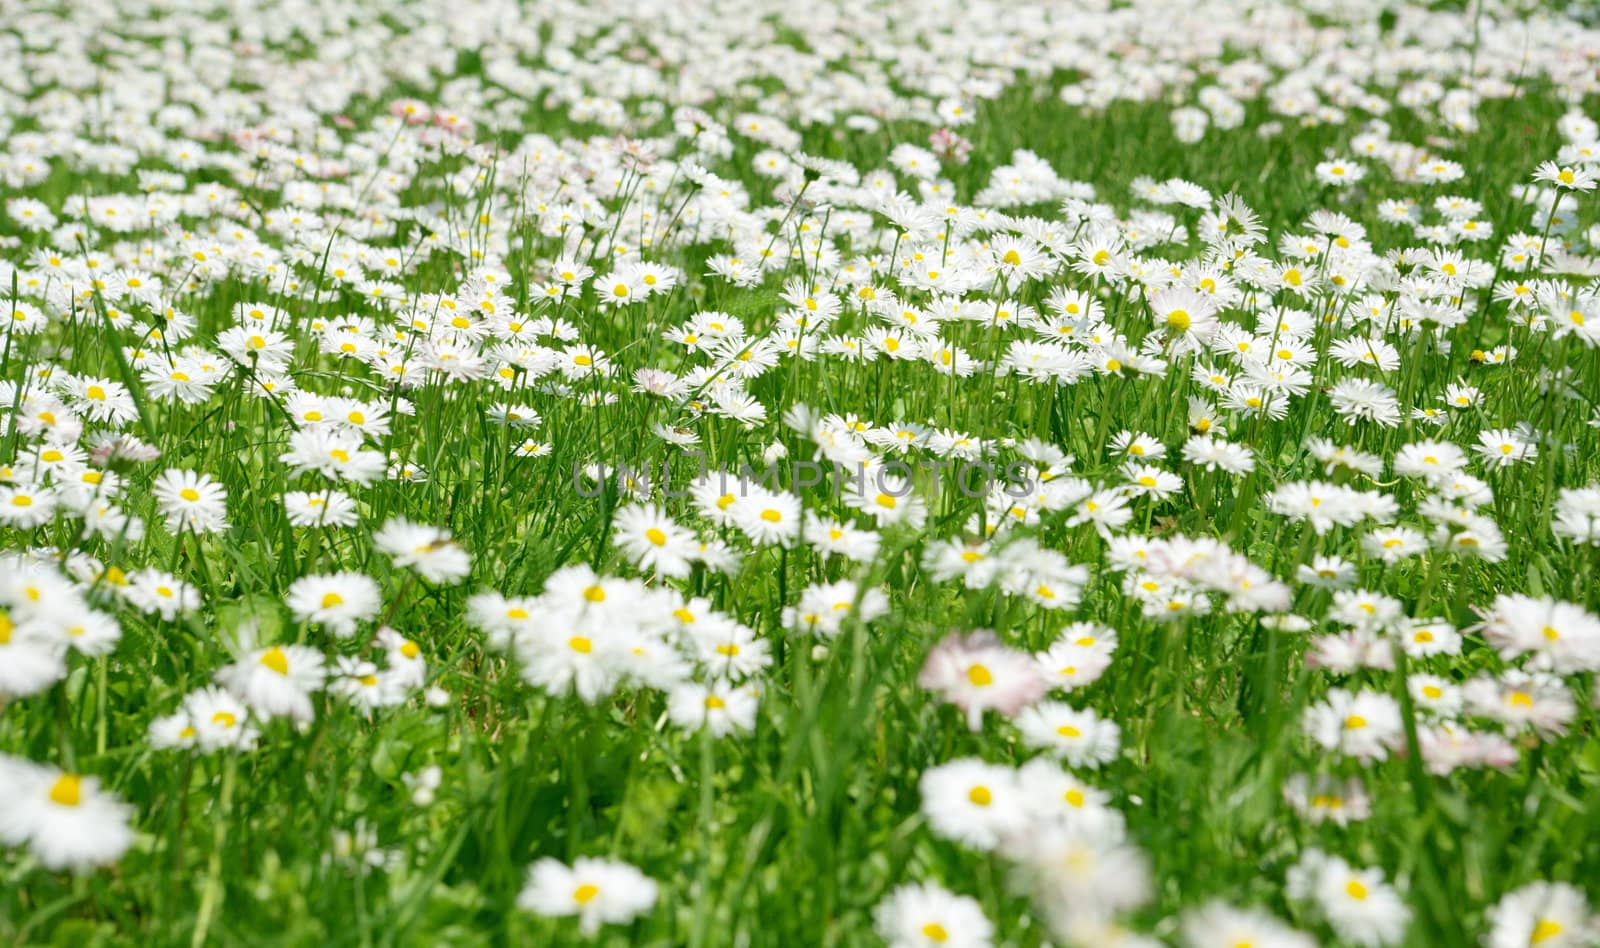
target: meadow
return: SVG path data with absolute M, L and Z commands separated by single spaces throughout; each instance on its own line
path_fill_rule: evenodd
M 752 2 L 19 0 L 0 24 L 0 505 L 0 941 L 21 945 L 544 945 L 1170 948 L 1580 948 L 1600 942 L 1600 25 L 1582 4 L 1204 0 Z

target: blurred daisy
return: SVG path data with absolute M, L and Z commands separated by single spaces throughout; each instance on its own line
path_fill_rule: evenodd
M 581 933 L 587 936 L 596 933 L 603 924 L 626 924 L 646 913 L 654 906 L 657 896 L 657 884 L 630 864 L 608 860 L 580 857 L 569 866 L 551 858 L 541 859 L 530 868 L 527 881 L 517 899 L 518 907 L 545 916 L 558 917 L 577 916 Z
M 133 842 L 134 834 L 129 825 L 134 810 L 104 790 L 97 778 L 66 772 L 17 757 L 0 754 L 0 795 L 7 803 L 0 811 L 0 841 L 12 846 L 26 846 L 40 864 L 51 870 L 83 870 L 117 861 Z

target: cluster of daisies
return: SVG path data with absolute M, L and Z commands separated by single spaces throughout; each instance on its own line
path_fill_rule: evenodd
M 760 743 L 798 673 L 884 654 L 890 689 L 967 749 L 917 763 L 916 799 L 892 801 L 915 830 L 1000 869 L 1060 944 L 1250 948 L 1417 943 L 1410 866 L 1384 865 L 1358 835 L 1402 760 L 1427 781 L 1507 778 L 1591 735 L 1600 698 L 1600 619 L 1586 593 L 1533 588 L 1539 549 L 1597 564 L 1600 486 L 1588 482 L 1600 418 L 1600 233 L 1591 204 L 1600 176 L 1600 31 L 1490 1 L 1468 14 L 1345 0 L 1246 9 L 1225 0 L 985 4 L 703 3 L 403 4 L 379 18 L 366 2 L 124 1 L 33 10 L 0 44 L 17 76 L 0 91 L 0 747 L 0 832 L 9 878 L 114 866 L 163 828 L 122 790 L 130 769 L 207 774 L 300 748 L 331 719 L 355 743 L 404 713 L 441 716 L 498 695 L 611 708 L 605 727 L 674 729 L 664 741 Z M 1281 900 L 1177 896 L 1142 835 L 1131 745 L 1147 728 L 1108 694 L 1126 666 L 1213 661 L 1224 634 L 1266 644 L 1251 687 L 1295 693 L 1285 772 L 1266 775 L 1291 818 L 1320 834 L 1265 868 Z M 1029 95 L 1087 114 L 1151 105 L 1182 144 L 1327 126 L 1336 147 L 1293 175 L 1316 187 L 1307 210 L 1270 223 L 1240 194 L 1171 176 L 1089 181 L 1021 135 L 977 169 L 981 122 Z M 670 868 L 522 851 L 530 866 L 515 905 L 589 936 L 693 896 Z M 913 862 L 876 881 L 870 924 L 895 948 L 1010 944 L 1012 923 L 966 879 Z M 1484 948 L 1577 948 L 1600 941 L 1600 920 L 1572 867 L 1533 866 L 1466 911 Z M 1509 195 L 1483 195 L 1462 144 L 1532 81 L 1563 91 L 1552 147 Z M 397 873 L 416 855 L 361 820 L 336 832 L 326 858 L 361 876 Z M 396 780 L 394 799 L 428 808 L 458 775 L 448 748 Z M 73 739 L 92 700 L 95 740 Z M 208 883 L 195 942 L 217 909 Z

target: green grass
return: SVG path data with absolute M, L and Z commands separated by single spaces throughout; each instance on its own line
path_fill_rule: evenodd
M 1003 943 L 1034 946 L 1050 938 L 1040 912 L 1011 885 L 1008 861 L 936 837 L 919 814 L 922 772 L 961 755 L 1016 765 L 1035 755 L 996 714 L 979 733 L 916 684 L 928 650 L 951 629 L 994 628 L 1014 646 L 1042 650 L 1067 621 L 1096 619 L 1119 631 L 1121 646 L 1104 678 L 1067 699 L 1121 725 L 1122 753 L 1104 769 L 1079 775 L 1110 792 L 1156 882 L 1132 926 L 1172 939 L 1179 914 L 1213 896 L 1266 909 L 1336 943 L 1284 890 L 1284 872 L 1310 846 L 1386 870 L 1416 913 L 1405 946 L 1468 945 L 1481 937 L 1488 905 L 1529 879 L 1569 880 L 1600 896 L 1600 756 L 1590 672 L 1569 680 L 1581 710 L 1565 737 L 1520 741 L 1521 758 L 1507 769 L 1424 776 L 1401 754 L 1369 767 L 1329 757 L 1305 739 L 1298 720 L 1331 684 L 1395 692 L 1395 675 L 1370 669 L 1338 677 L 1304 666 L 1308 635 L 1268 631 L 1251 615 L 1217 611 L 1169 626 L 1147 622 L 1104 562 L 1105 540 L 1052 514 L 1033 535 L 1093 573 L 1076 610 L 1047 613 L 1019 598 L 932 582 L 919 564 L 929 541 L 958 533 L 979 504 L 948 490 L 931 502 L 927 529 L 889 529 L 877 561 L 855 570 L 803 548 L 752 550 L 738 573 L 677 582 L 776 643 L 754 733 L 715 740 L 668 725 L 663 693 L 630 687 L 595 706 L 537 691 L 464 620 L 473 591 L 534 594 L 558 567 L 588 562 L 604 574 L 639 574 L 607 540 L 620 497 L 583 498 L 571 487 L 575 464 L 690 464 L 651 430 L 687 418 L 668 402 L 627 392 L 632 369 L 691 365 L 657 335 L 707 308 L 741 315 L 754 335 L 776 325 L 780 276 L 744 291 L 702 274 L 724 244 L 670 247 L 660 257 L 687 272 L 685 287 L 619 313 L 596 308 L 593 295 L 528 310 L 565 317 L 622 366 L 616 403 L 592 409 L 555 393 L 531 393 L 551 456 L 511 457 L 517 440 L 485 419 L 505 393 L 488 385 L 407 391 L 416 408 L 380 446 L 427 469 L 426 482 L 356 489 L 363 524 L 339 532 L 291 529 L 279 496 L 311 485 L 277 461 L 290 433 L 277 409 L 227 380 L 203 406 L 144 401 L 142 420 L 163 458 L 129 472 L 125 506 L 150 521 L 142 542 L 87 541 L 67 518 L 32 530 L 0 528 L 5 548 L 81 549 L 119 568 L 161 567 L 200 587 L 204 607 L 172 623 L 116 606 L 124 637 L 106 659 L 70 658 L 68 676 L 44 693 L 0 704 L 0 751 L 96 775 L 135 809 L 136 843 L 115 866 L 78 875 L 45 871 L 19 850 L 0 851 L 0 938 L 20 944 L 434 945 L 571 943 L 577 926 L 514 907 L 535 858 L 606 855 L 635 864 L 663 886 L 653 912 L 598 936 L 607 945 L 850 945 L 874 943 L 872 911 L 897 885 L 926 878 L 979 900 Z M 1359 586 L 1403 599 L 1408 613 L 1470 625 L 1498 592 L 1549 595 L 1596 609 L 1596 552 L 1550 534 L 1556 492 L 1600 478 L 1600 354 L 1573 338 L 1535 339 L 1482 290 L 1465 302 L 1471 318 L 1439 339 L 1400 341 L 1400 371 L 1344 370 L 1322 355 L 1315 388 L 1279 422 L 1228 419 L 1259 464 L 1246 478 L 1207 474 L 1174 458 L 1188 431 L 1181 399 L 1201 392 L 1179 360 L 1165 378 L 1094 377 L 1055 390 L 981 372 L 953 384 L 924 363 L 783 363 L 749 386 L 770 416 L 756 431 L 710 416 L 693 423 L 717 464 L 755 464 L 774 439 L 798 456 L 808 447 L 777 420 L 787 406 L 934 423 L 990 438 L 1041 438 L 1076 456 L 1076 474 L 1110 484 L 1117 473 L 1104 441 L 1121 428 L 1150 431 L 1167 444 L 1187 489 L 1167 502 L 1138 501 L 1132 528 L 1163 536 L 1218 537 L 1285 580 L 1315 553 L 1342 553 L 1359 564 Z M 1465 194 L 1481 200 L 1498 236 L 1529 229 L 1530 209 L 1510 193 L 1558 148 L 1563 102 L 1535 81 L 1521 98 L 1483 103 L 1480 130 L 1443 151 L 1468 170 L 1455 186 L 1394 185 L 1380 165 L 1351 193 L 1318 187 L 1310 169 L 1329 152 L 1345 153 L 1359 123 L 1254 133 L 1272 115 L 1253 102 L 1244 128 L 1181 145 L 1162 106 L 1121 103 L 1098 115 L 1068 108 L 1053 95 L 1062 79 L 1015 85 L 981 109 L 970 163 L 949 173 L 964 203 L 1022 146 L 1126 214 L 1135 176 L 1178 177 L 1245 199 L 1275 239 L 1325 207 L 1364 223 L 1378 252 L 1421 242 L 1376 216 L 1380 199 Z M 230 639 L 252 622 L 261 641 L 308 641 L 336 655 L 367 651 L 293 622 L 281 599 L 296 576 L 348 569 L 382 584 L 385 620 L 422 644 L 442 706 L 417 699 L 368 715 L 325 693 L 307 730 L 268 721 L 257 751 L 235 755 L 152 750 L 146 729 L 230 660 Z M 1324 476 L 1303 442 L 1315 434 L 1386 456 L 1423 436 L 1471 444 L 1477 431 L 1524 421 L 1545 435 L 1537 462 L 1486 476 L 1510 553 L 1493 565 L 1432 552 L 1388 566 L 1359 552 L 1360 528 L 1314 536 L 1264 507 L 1275 485 Z M 372 375 L 318 352 L 304 327 L 317 318 L 374 310 L 348 290 L 314 303 L 261 281 L 233 275 L 171 300 L 196 318 L 202 345 L 231 324 L 233 303 L 264 300 L 290 311 L 298 330 L 293 373 L 305 390 L 372 392 Z M 498 165 L 493 188 L 466 195 L 444 183 L 461 159 L 428 156 L 403 196 L 469 219 L 485 207 L 528 241 L 506 258 L 518 298 L 559 251 L 505 194 L 516 171 Z M 1440 429 L 1343 425 L 1320 390 L 1349 374 L 1385 380 L 1409 409 L 1461 378 L 1484 389 L 1484 404 Z M 779 617 L 802 587 L 848 575 L 890 591 L 892 611 L 869 626 L 852 621 L 820 658 Z M 420 582 L 374 551 L 370 534 L 392 515 L 446 528 L 474 556 L 471 579 L 456 587 Z M 93 314 L 6 346 L 6 381 L 52 359 L 66 371 L 122 379 L 110 329 Z M 167 466 L 207 472 L 227 487 L 231 527 L 219 535 L 178 537 L 163 527 L 145 488 Z M 1281 781 L 1301 771 L 1365 775 L 1373 817 L 1343 828 L 1305 823 L 1283 803 Z M 925 142 L 928 127 L 896 122 L 873 134 L 806 130 L 804 151 L 876 169 L 899 141 Z M 134 178 L 85 172 L 62 160 L 44 183 L 17 191 L 60 210 L 69 196 L 133 190 Z M 335 832 L 360 824 L 397 855 L 389 867 L 359 873 L 329 856 Z M 1472 635 L 1462 657 L 1419 663 L 1457 680 L 1507 665 Z M 733 158 L 712 170 L 748 185 L 754 204 L 773 204 L 771 183 L 748 171 L 759 144 L 737 140 Z M 452 288 L 457 260 L 435 253 L 403 280 L 412 291 Z M 1137 341 L 1151 325 L 1144 303 L 1106 296 L 1111 324 Z M 1359 488 L 1391 492 L 1413 525 L 1420 484 L 1338 475 Z M 416 807 L 401 777 L 433 764 L 444 772 L 435 804 Z M 981 358 L 1004 349 L 986 326 L 968 323 L 945 334 Z M 537 108 L 528 126 L 557 138 L 596 131 Z M 1013 288 L 1012 297 L 1042 309 L 1052 287 L 1084 280 L 1060 275 Z M 1578 399 L 1538 395 L 1542 371 L 1570 368 Z M 1320 622 L 1330 594 L 1297 584 L 1293 612 Z M 1420 143 L 1437 124 L 1397 111 L 1391 137 Z M 1521 357 L 1507 366 L 1474 365 L 1468 353 L 1511 342 Z M 3 254 L 18 267 L 44 239 L 4 224 L 22 243 Z M 411 249 L 427 231 L 407 222 L 388 245 Z M 306 287 L 331 288 L 321 263 L 299 270 Z M 1150 251 L 1177 261 L 1198 256 L 1193 242 Z M 246 193 L 262 209 L 282 200 L 266 187 Z M 668 511 L 712 534 L 682 500 Z M 358 128 L 379 111 L 376 102 L 349 111 Z M 807 508 L 842 509 L 818 489 Z

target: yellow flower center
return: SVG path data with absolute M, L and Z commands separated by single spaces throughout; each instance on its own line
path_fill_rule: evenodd
M 288 663 L 287 656 L 280 647 L 272 647 L 265 652 L 259 660 L 260 664 L 283 676 L 288 676 Z
M 994 679 L 991 671 L 984 664 L 973 664 L 967 669 L 966 676 L 971 684 L 978 687 L 984 687 L 993 684 Z
M 63 774 L 53 784 L 48 794 L 51 801 L 62 806 L 75 807 L 81 804 L 81 778 L 74 774 Z

